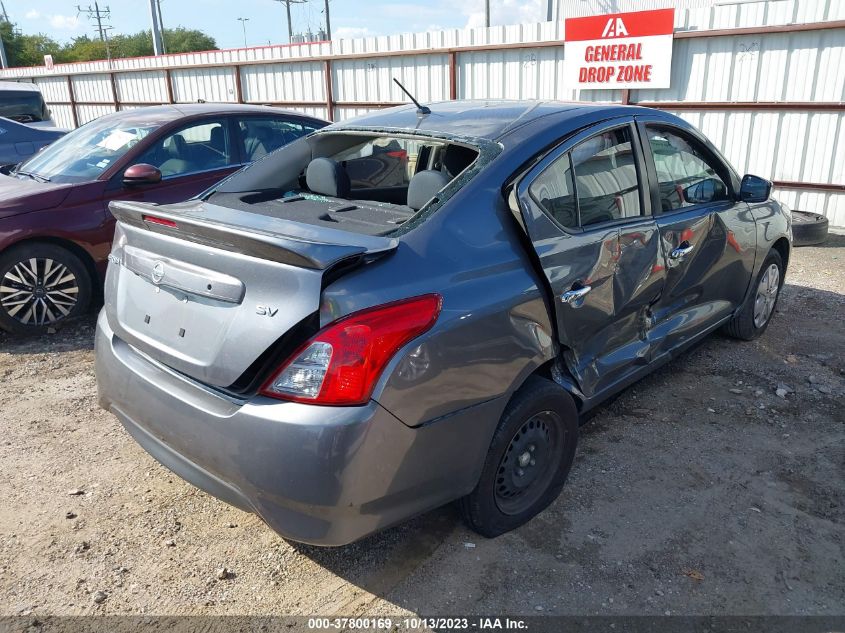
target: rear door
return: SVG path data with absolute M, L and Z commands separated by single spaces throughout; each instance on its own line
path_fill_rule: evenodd
M 288 144 L 320 128 L 312 122 L 293 117 L 287 117 L 276 115 L 250 115 L 246 114 L 236 116 L 236 131 L 239 137 L 237 141 L 243 156 L 243 162 L 248 163 L 259 159 L 267 154 Z
M 516 187 L 522 218 L 552 292 L 559 339 L 563 347 L 565 360 L 586 396 L 592 396 L 620 382 L 650 360 L 653 343 L 648 336 L 649 310 L 661 291 L 665 272 L 660 265 L 660 245 L 645 185 L 645 169 L 634 125 L 626 119 L 594 127 L 561 144 L 529 171 Z
M 110 199 L 152 202 L 163 204 L 185 201 L 207 189 L 242 166 L 242 162 L 228 116 L 218 118 L 195 120 L 175 130 L 165 134 L 127 165 L 145 163 L 157 167 L 162 173 L 161 183 L 153 185 L 123 186 L 121 174 L 116 175 Z
M 730 169 L 703 140 L 691 132 L 655 119 L 644 118 L 639 121 L 639 129 L 647 155 L 647 167 L 652 175 L 652 195 L 666 270 L 666 287 L 661 299 L 654 307 L 655 326 L 663 340 L 663 351 L 670 351 L 704 330 L 717 324 L 731 313 L 743 300 L 750 280 L 756 241 L 755 225 L 747 204 L 738 201 Z

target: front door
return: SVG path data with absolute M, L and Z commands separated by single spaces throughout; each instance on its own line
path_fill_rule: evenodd
M 162 174 L 161 183 L 151 185 L 123 186 L 120 174 L 116 178 L 109 199 L 130 200 L 166 204 L 186 201 L 207 189 L 240 167 L 240 156 L 231 132 L 230 122 L 226 117 L 192 122 L 158 140 L 141 155 L 134 160 L 132 164 L 145 163 L 158 168 Z
M 553 294 L 558 334 L 566 363 L 585 395 L 593 396 L 618 384 L 651 358 L 652 343 L 648 336 L 649 309 L 660 295 L 665 272 L 659 264 L 660 248 L 658 236 L 650 211 L 650 200 L 644 193 L 645 170 L 634 126 L 630 122 L 617 120 L 577 135 L 554 150 L 522 179 L 517 190 L 523 220 Z
M 647 151 L 647 164 L 657 185 L 653 188 L 654 206 L 659 210 L 657 218 L 666 269 L 666 286 L 660 301 L 654 308 L 655 330 L 663 340 L 663 351 L 671 351 L 729 316 L 741 303 L 747 291 L 753 265 L 756 240 L 754 223 L 747 205 L 737 200 L 730 170 L 706 143 L 687 130 L 647 119 L 640 122 L 639 130 Z

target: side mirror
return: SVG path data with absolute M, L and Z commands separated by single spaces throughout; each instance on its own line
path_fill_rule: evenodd
M 770 197 L 773 184 L 769 180 L 749 174 L 742 178 L 740 189 L 740 200 L 751 203 L 766 202 Z
M 708 178 L 689 186 L 683 190 L 683 197 L 685 202 L 692 204 L 702 204 L 725 199 L 726 195 L 725 187 L 721 180 L 714 178 Z
M 141 163 L 133 165 L 126 169 L 123 175 L 123 184 L 129 186 L 148 185 L 160 183 L 162 179 L 161 171 L 157 168 L 149 164 Z

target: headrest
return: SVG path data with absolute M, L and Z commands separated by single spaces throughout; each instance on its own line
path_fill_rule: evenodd
M 479 153 L 467 147 L 459 145 L 448 145 L 444 151 L 442 159 L 443 168 L 451 177 L 455 177 L 474 161 Z
M 343 198 L 349 198 L 351 186 L 348 174 L 338 162 L 328 158 L 314 158 L 309 164 L 306 170 L 306 183 L 309 190 L 315 193 L 332 197 Z
M 409 183 L 407 195 L 407 205 L 417 211 L 436 195 L 438 191 L 444 187 L 450 180 L 446 175 L 439 171 L 429 170 L 419 172 L 413 176 Z

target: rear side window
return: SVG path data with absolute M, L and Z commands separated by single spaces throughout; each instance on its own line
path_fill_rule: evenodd
M 663 129 L 647 126 L 647 135 L 656 168 L 662 211 L 666 212 L 706 203 L 729 199 L 729 191 L 723 179 L 718 175 L 717 164 L 710 158 L 697 141 Z
M 640 181 L 629 126 L 605 132 L 588 139 L 560 157 L 538 176 L 530 186 L 529 191 L 536 202 L 564 228 L 583 228 L 605 222 L 641 216 L 642 212 L 640 193 Z
M 251 162 L 314 131 L 316 127 L 298 120 L 273 117 L 244 117 L 238 121 L 244 150 L 245 162 Z

